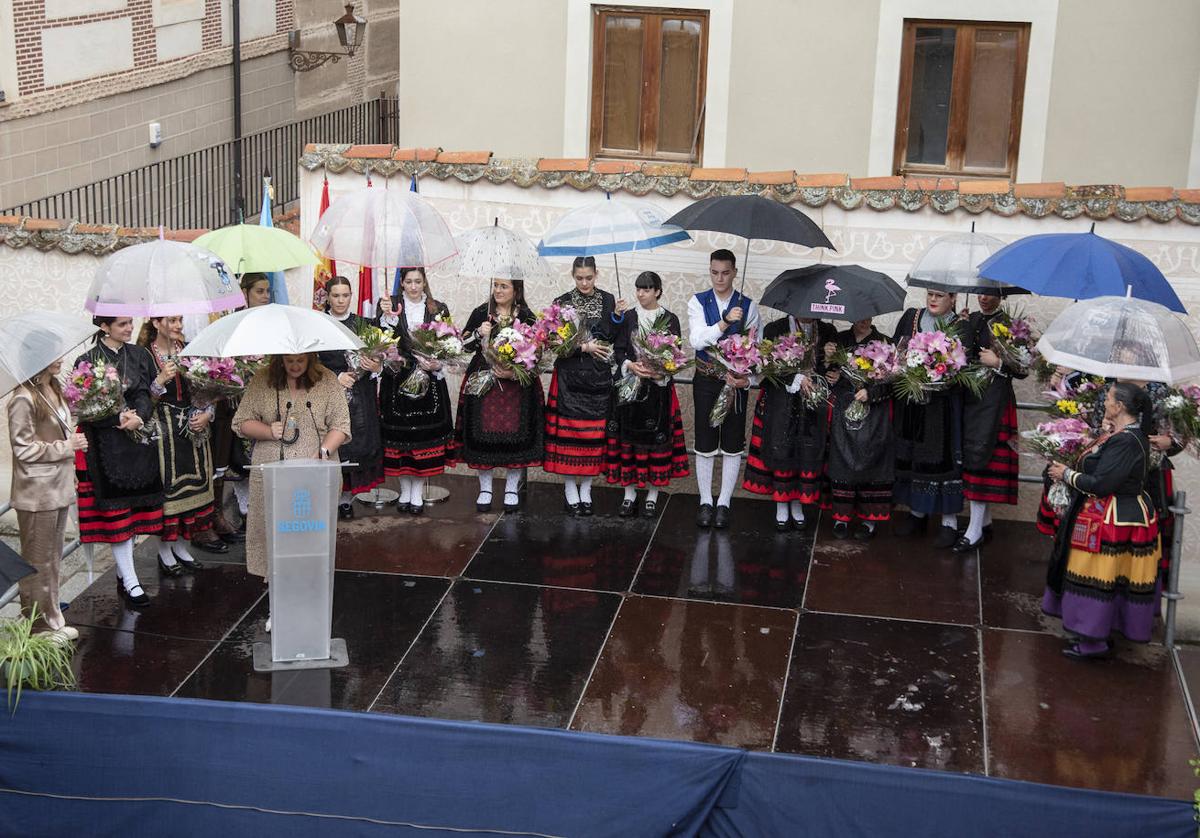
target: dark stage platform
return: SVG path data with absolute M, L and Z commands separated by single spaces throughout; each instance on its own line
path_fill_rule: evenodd
M 262 584 L 244 572 L 240 549 L 197 576 L 160 580 L 153 556 L 139 550 L 139 574 L 154 603 L 140 613 L 124 608 L 111 570 L 73 602 L 67 618 L 81 629 L 76 662 L 81 690 L 287 704 L 674 739 L 1188 799 L 1196 783 L 1187 761 L 1198 752 L 1187 688 L 1200 695 L 1200 649 L 1180 649 L 1182 682 L 1170 654 L 1160 646 L 1122 646 L 1114 660 L 1081 664 L 1061 657 L 1060 627 L 1038 611 L 1048 542 L 1028 523 L 997 522 L 995 539 L 979 557 L 959 558 L 922 540 L 900 540 L 885 532 L 868 544 L 834 539 L 827 519 L 809 533 L 775 533 L 772 503 L 736 499 L 729 530 L 698 530 L 694 495 L 661 496 L 658 518 L 617 518 L 619 491 L 597 489 L 595 518 L 564 518 L 560 486 L 532 483 L 521 514 L 475 514 L 475 480 L 446 476 L 451 498 L 420 517 L 355 505 L 359 518 L 341 522 L 333 634 L 347 640 L 351 664 L 338 670 L 259 674 L 252 669 L 252 645 L 264 636 L 267 605 Z

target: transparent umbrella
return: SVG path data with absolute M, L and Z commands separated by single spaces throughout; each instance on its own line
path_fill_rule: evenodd
M 955 293 L 996 294 L 1025 294 L 1029 292 L 1006 283 L 979 276 L 979 264 L 1005 247 L 1004 242 L 992 236 L 975 232 L 973 223 L 970 232 L 948 234 L 933 240 L 906 277 L 906 285 Z
M 84 308 L 94 315 L 116 317 L 153 317 L 213 313 L 235 309 L 245 304 L 245 299 L 218 255 L 192 244 L 159 239 L 125 248 L 105 258 L 97 269 L 87 293 Z
M 462 237 L 460 251 L 454 264 L 453 272 L 463 277 L 493 278 L 513 280 L 526 280 L 545 276 L 550 273 L 548 266 L 538 253 L 537 247 L 529 238 L 499 226 L 498 219 L 493 226 L 471 230 Z
M 389 269 L 410 266 L 432 266 L 454 256 L 458 250 L 448 225 L 436 209 L 417 193 L 409 190 L 365 187 L 334 201 L 321 216 L 310 239 L 311 244 L 327 258 L 363 266 Z
M 1163 305 L 1130 297 L 1106 296 L 1078 302 L 1068 307 L 1051 322 L 1036 347 L 1050 363 L 1101 376 L 1146 381 L 1174 383 L 1200 375 L 1200 348 L 1184 321 Z
M 41 372 L 72 349 L 95 334 L 97 328 L 83 317 L 42 310 L 31 310 L 0 320 L 0 396 L 9 393 L 20 384 Z

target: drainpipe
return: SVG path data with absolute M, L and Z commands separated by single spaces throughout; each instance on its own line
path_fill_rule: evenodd
M 231 0 L 232 28 L 233 114 L 233 159 L 232 164 L 233 178 L 232 223 L 241 223 L 244 219 L 244 211 L 242 157 L 242 146 L 241 59 L 240 0 Z

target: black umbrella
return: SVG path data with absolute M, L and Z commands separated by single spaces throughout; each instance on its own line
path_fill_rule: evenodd
M 0 595 L 23 577 L 35 573 L 35 569 L 21 558 L 19 554 L 6 544 L 0 541 Z
M 786 204 L 757 195 L 739 195 L 706 198 L 694 203 L 677 213 L 666 222 L 688 230 L 703 230 L 733 234 L 747 239 L 746 255 L 742 268 L 742 288 L 744 291 L 750 239 L 762 239 L 793 243 L 809 247 L 821 247 L 837 251 L 818 225 L 802 212 Z
M 799 318 L 820 318 L 853 321 L 901 310 L 904 306 L 905 290 L 886 274 L 864 268 L 858 265 L 827 265 L 817 264 L 783 272 L 768 287 L 761 298 L 761 305 L 783 311 Z

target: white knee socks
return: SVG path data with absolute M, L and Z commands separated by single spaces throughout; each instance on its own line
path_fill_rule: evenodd
M 941 525 L 948 528 L 957 529 L 957 515 L 954 513 L 943 513 L 941 519 Z
M 410 503 L 411 494 L 412 478 L 408 477 L 400 477 L 398 480 L 398 495 L 397 504 L 402 506 Z
M 632 485 L 629 485 L 624 488 L 624 501 L 634 501 L 636 498 L 636 486 Z
M 477 498 L 477 503 L 485 503 L 491 500 L 492 487 L 493 481 L 493 470 L 489 469 L 487 470 L 481 470 L 477 472 L 477 476 L 479 484 L 480 492 Z
M 580 501 L 580 494 L 579 487 L 576 477 L 566 476 L 564 479 L 564 485 L 566 502 L 572 506 L 577 505 Z
M 589 476 L 579 478 L 579 496 L 581 502 L 588 503 L 592 503 L 592 494 L 591 494 L 594 477 Z
M 714 456 L 698 456 L 696 458 L 696 474 L 700 504 L 713 504 L 712 487 L 712 482 L 714 466 Z
M 413 506 L 419 507 L 424 505 L 423 492 L 426 478 L 411 478 L 409 503 Z
M 651 486 L 647 489 L 646 500 L 648 502 L 656 502 L 658 497 L 659 491 L 658 487 Z
M 982 538 L 983 528 L 985 524 L 988 511 L 988 503 L 974 500 L 969 502 L 970 510 L 970 514 L 968 526 L 965 535 L 966 540 L 973 544 L 977 542 Z
M 741 454 L 723 454 L 722 459 L 721 487 L 717 505 L 729 507 L 732 495 L 737 486 L 740 474 L 741 460 Z
M 520 483 L 525 471 L 524 469 L 508 469 L 506 477 L 505 494 L 518 494 Z
M 165 542 L 158 536 L 151 535 L 147 537 L 147 542 L 157 553 L 160 559 L 165 566 L 170 567 L 177 563 L 169 543 Z M 116 553 L 114 549 L 114 558 Z
M 133 556 L 133 538 L 110 545 L 118 575 L 128 591 L 141 586 L 134 567 Z
M 776 502 L 776 522 L 782 524 L 787 522 L 789 517 L 789 504 L 786 502 Z
M 803 504 L 798 500 L 794 500 L 790 502 L 790 510 L 792 519 L 798 523 L 801 523 L 805 521 L 805 516 Z
M 240 513 L 244 516 L 248 515 L 249 495 L 249 479 L 248 478 L 233 483 L 233 488 Z

